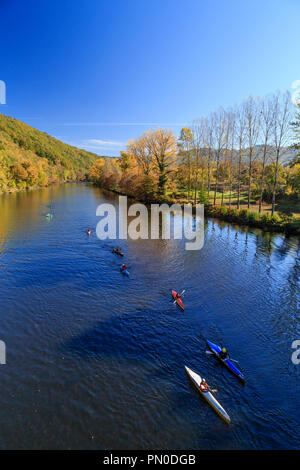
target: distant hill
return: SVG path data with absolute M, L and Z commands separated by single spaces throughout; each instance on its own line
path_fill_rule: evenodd
M 291 147 L 283 147 L 281 151 L 280 161 L 283 166 L 287 166 L 298 154 L 299 152 L 298 150 Z M 275 156 L 276 154 L 275 150 L 272 146 L 268 146 L 267 157 L 268 163 L 275 160 Z M 263 157 L 263 145 L 259 145 L 257 146 L 256 147 L 256 155 L 258 159 L 262 159 Z
M 79 181 L 85 180 L 88 171 L 94 162 L 101 157 L 93 153 L 66 144 L 18 120 L 4 115 L 0 113 L 0 192 L 4 192 L 11 191 L 33 187 L 42 187 L 56 182 Z

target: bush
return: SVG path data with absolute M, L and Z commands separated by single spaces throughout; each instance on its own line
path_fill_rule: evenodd
M 237 218 L 237 209 L 235 208 L 231 208 L 231 207 L 227 209 L 227 216 L 228 216 L 230 220 L 235 221 Z
M 250 224 L 254 224 L 258 222 L 259 220 L 259 214 L 256 212 L 249 212 L 248 215 L 248 221 Z
M 203 187 L 201 187 L 198 192 L 198 203 L 201 204 L 207 205 L 209 204 L 209 200 L 206 189 Z
M 240 209 L 238 213 L 237 214 L 239 218 L 240 219 L 244 221 L 247 221 L 248 219 L 248 210 L 246 209 Z
M 260 219 L 261 223 L 264 225 L 269 225 L 271 221 L 271 217 L 270 214 L 263 214 Z
M 271 216 L 271 220 L 270 221 L 272 225 L 280 225 L 281 219 L 280 221 L 280 217 L 278 217 L 278 216 L 274 214 L 275 215 Z
M 296 221 L 295 217 L 293 216 L 291 211 L 287 212 L 282 212 L 284 211 L 280 212 L 279 213 L 280 221 L 284 224 L 292 223 Z

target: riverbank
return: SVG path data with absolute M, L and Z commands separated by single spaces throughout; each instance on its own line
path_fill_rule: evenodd
M 233 207 L 223 206 L 216 206 L 209 204 L 204 206 L 205 217 L 209 217 L 216 218 L 239 225 L 253 227 L 272 232 L 283 233 L 288 236 L 291 235 L 295 235 L 300 236 L 300 220 L 290 215 L 271 215 L 267 213 L 260 214 L 257 212 L 250 211 L 246 208 L 238 209 Z M 123 193 L 116 189 L 106 189 L 100 188 L 105 191 L 114 193 L 120 195 L 126 196 L 132 200 L 132 201 L 141 202 L 147 205 L 154 203 L 161 204 L 165 203 L 170 205 L 175 204 L 179 204 L 183 209 L 185 202 L 183 201 L 168 197 L 162 198 L 156 198 L 150 201 L 138 199 L 131 195 Z M 0 191 L 0 195 L 6 194 L 10 194 L 18 192 L 36 190 L 46 188 L 39 186 L 20 189 L 15 188 L 8 191 Z M 76 181 L 65 181 L 52 184 L 46 187 L 53 186 L 57 184 L 64 184 L 73 183 Z M 90 183 L 87 181 L 77 182 L 78 183 Z M 196 205 L 192 204 L 194 213 Z
M 204 205 L 204 212 L 206 217 L 217 218 L 232 223 L 243 226 L 247 226 L 261 229 L 264 231 L 283 233 L 288 236 L 291 235 L 295 235 L 300 236 L 300 220 L 292 216 L 281 214 L 280 216 L 276 214 L 272 216 L 271 214 L 266 213 L 260 214 L 257 212 L 250 211 L 246 208 L 238 209 L 233 207 L 221 206 L 216 206 L 209 204 Z M 185 203 L 181 200 L 172 199 L 168 197 L 163 198 L 157 198 L 150 201 L 142 200 L 137 201 L 149 205 L 154 203 L 161 204 L 165 203 L 169 205 L 178 204 L 183 208 Z M 121 192 L 115 189 L 105 189 L 105 191 L 112 192 L 116 194 L 126 196 L 135 201 L 137 200 L 132 196 Z M 194 214 L 195 212 L 195 204 L 192 204 Z

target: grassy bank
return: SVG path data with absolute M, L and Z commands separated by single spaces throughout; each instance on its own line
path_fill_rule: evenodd
M 233 207 L 221 206 L 216 206 L 210 204 L 204 205 L 205 217 L 218 218 L 234 224 L 259 228 L 265 231 L 284 233 L 287 235 L 295 235 L 300 236 L 300 219 L 293 216 L 282 213 L 274 215 L 267 213 L 260 214 L 255 211 L 251 211 L 247 209 L 243 208 L 239 210 Z M 116 189 L 105 189 L 109 192 L 112 192 L 116 194 L 126 196 L 132 200 L 132 202 L 141 202 L 150 207 L 151 203 L 161 204 L 165 203 L 169 205 L 178 204 L 183 208 L 185 202 L 167 196 L 163 198 L 156 198 L 152 201 L 139 199 L 138 201 L 134 196 L 128 195 Z M 193 203 L 193 210 L 195 213 L 195 206 Z
M 266 231 L 277 232 L 282 232 L 288 235 L 292 235 L 292 234 L 300 236 L 300 220 L 292 216 L 283 214 L 279 215 L 271 215 L 267 213 L 260 214 L 257 212 L 250 211 L 246 209 L 242 209 L 238 210 L 235 208 L 223 206 L 208 206 L 204 209 L 207 216 L 219 218 L 223 220 L 241 225 L 246 225 L 259 228 Z

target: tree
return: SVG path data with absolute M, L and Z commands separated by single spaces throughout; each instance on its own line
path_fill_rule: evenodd
M 124 173 L 130 168 L 130 157 L 129 153 L 127 153 L 123 151 L 122 152 L 121 150 L 120 155 L 119 165 L 123 174 Z
M 103 158 L 100 158 L 93 164 L 88 173 L 89 180 L 96 184 L 100 184 L 101 179 L 104 173 L 105 164 Z
M 260 115 L 260 111 L 258 105 L 258 101 L 253 98 L 251 95 L 245 104 L 245 110 L 246 130 L 248 150 L 249 163 L 248 172 L 248 210 L 250 207 L 251 187 L 252 181 L 252 175 L 253 161 L 255 157 L 255 149 L 258 139 L 259 135 Z
M 294 147 L 298 149 L 300 151 L 300 105 L 299 103 L 296 110 L 295 119 L 291 124 L 294 135 Z M 300 152 L 299 153 L 300 156 Z
M 26 181 L 28 177 L 28 174 L 26 170 L 20 163 L 15 163 L 11 168 L 11 172 L 14 179 L 18 182 L 22 181 Z
M 273 133 L 275 153 L 276 157 L 275 161 L 275 165 L 274 182 L 272 198 L 272 215 L 274 214 L 278 175 L 279 160 L 285 150 L 284 147 L 289 142 L 290 134 L 291 110 L 291 99 L 289 91 L 283 94 L 279 92 L 275 95 L 274 100 L 274 118 Z
M 148 131 L 147 136 L 147 145 L 149 150 L 149 154 L 152 156 L 154 164 L 159 174 L 158 188 L 158 192 L 160 195 L 164 195 L 166 191 L 166 187 L 169 171 L 170 173 L 170 168 L 174 163 L 177 151 L 177 140 L 175 136 L 172 131 L 162 129 L 158 129 L 154 131 Z
M 213 138 L 215 146 L 216 162 L 216 175 L 214 197 L 214 206 L 216 203 L 216 196 L 218 184 L 218 177 L 220 161 L 223 151 L 226 145 L 227 129 L 226 111 L 221 107 L 220 110 L 212 115 Z
M 244 102 L 238 109 L 236 113 L 236 127 L 238 151 L 238 177 L 237 200 L 237 208 L 240 209 L 240 199 L 241 181 L 242 159 L 245 144 L 246 132 L 246 125 L 245 106 Z
M 236 134 L 237 118 L 235 111 L 231 111 L 228 115 L 228 119 L 229 141 L 230 148 L 229 153 L 228 168 L 229 190 L 229 206 L 231 206 L 232 190 L 233 166 L 233 162 L 235 151 Z
M 192 149 L 193 137 L 194 139 L 193 133 L 191 129 L 187 127 L 185 127 L 181 129 L 178 145 L 179 150 L 179 154 L 183 157 L 184 164 L 188 165 L 187 166 L 188 174 L 188 200 L 190 199 L 191 185 L 191 177 Z
M 299 162 L 290 167 L 288 175 L 288 184 L 289 184 L 291 188 L 293 193 L 297 194 L 298 197 L 300 197 L 300 162 Z
M 274 106 L 274 102 L 270 97 L 266 97 L 261 103 L 261 112 L 260 110 L 261 118 L 261 129 L 263 144 L 263 150 L 262 165 L 260 181 L 260 186 L 259 209 L 259 213 L 261 213 L 263 194 L 264 188 L 265 168 L 267 160 L 269 153 L 269 142 L 274 123 L 274 113 L 275 111 Z
M 153 155 L 150 150 L 149 143 L 148 133 L 144 133 L 139 138 L 130 140 L 127 146 L 128 154 L 132 156 L 135 161 L 136 161 L 138 166 L 142 171 L 143 175 L 149 175 L 154 165 L 154 159 Z

